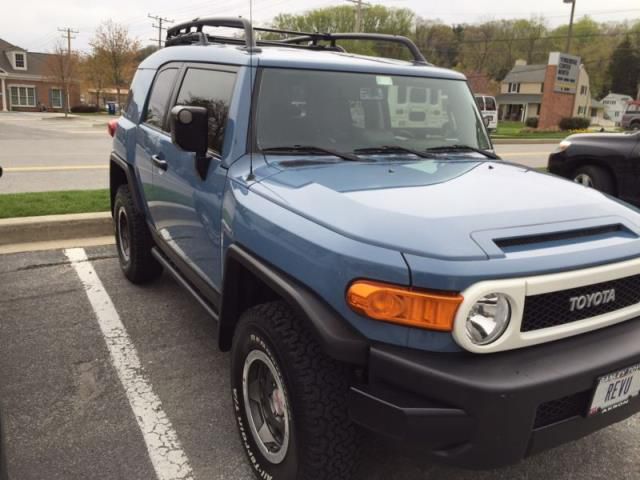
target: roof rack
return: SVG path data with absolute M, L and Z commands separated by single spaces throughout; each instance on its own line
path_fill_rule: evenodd
M 292 48 L 300 48 L 312 50 L 344 51 L 346 50 L 335 42 L 342 40 L 358 40 L 387 42 L 403 45 L 408 49 L 413 58 L 414 63 L 424 65 L 429 64 L 414 42 L 403 36 L 372 33 L 314 33 L 259 27 L 253 27 L 250 21 L 241 17 L 212 17 L 208 18 L 197 18 L 191 21 L 182 23 L 168 29 L 165 46 L 186 45 L 195 44 L 206 45 L 212 43 L 231 44 L 243 46 L 248 50 L 255 52 L 260 50 L 258 46 L 280 46 Z M 220 36 L 207 34 L 203 31 L 203 27 L 223 27 L 240 29 L 244 30 L 244 38 Z M 277 40 L 256 40 L 256 32 L 272 33 L 284 35 L 294 35 L 294 37 Z M 328 41 L 329 45 L 321 44 Z

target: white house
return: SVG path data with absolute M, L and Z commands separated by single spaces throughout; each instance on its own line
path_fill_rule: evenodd
M 601 101 L 604 106 L 605 112 L 605 116 L 609 119 L 615 122 L 616 125 L 619 125 L 622 116 L 628 102 L 634 100 L 631 96 L 620 94 L 610 93 L 601 100 Z

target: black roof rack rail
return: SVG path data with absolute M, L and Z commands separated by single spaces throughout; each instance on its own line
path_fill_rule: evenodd
M 240 17 L 211 17 L 202 19 L 198 18 L 191 21 L 182 23 L 172 27 L 167 30 L 166 46 L 190 44 L 194 43 L 209 44 L 208 37 L 203 31 L 203 27 L 207 26 L 214 27 L 223 27 L 243 29 L 246 37 L 242 41 L 247 49 L 257 49 L 253 26 L 248 20 Z M 238 43 L 238 39 L 223 37 L 216 37 L 220 40 L 215 43 Z
M 413 58 L 415 64 L 430 65 L 412 40 L 403 36 L 373 33 L 315 33 L 260 27 L 253 27 L 250 21 L 241 17 L 211 17 L 209 18 L 199 18 L 173 26 L 167 30 L 166 46 L 196 44 L 218 43 L 244 45 L 249 51 L 257 51 L 259 45 L 280 46 L 318 50 L 346 51 L 335 43 L 340 40 L 359 40 L 388 42 L 403 45 L 408 49 Z M 202 31 L 205 26 L 243 29 L 245 34 L 244 40 L 240 38 L 209 35 Z M 294 37 L 277 40 L 256 40 L 256 32 L 272 33 L 286 35 L 295 35 Z M 328 42 L 329 46 L 323 45 L 319 42 Z
M 357 40 L 378 41 L 394 43 L 404 45 L 409 51 L 413 57 L 414 62 L 420 64 L 428 64 L 426 59 L 412 40 L 406 37 L 394 35 L 373 33 L 314 33 L 312 34 L 303 34 L 293 38 L 283 39 L 281 43 L 298 44 L 305 42 L 311 42 L 314 46 L 320 41 L 330 42 L 332 46 L 336 46 L 336 41 L 341 40 Z

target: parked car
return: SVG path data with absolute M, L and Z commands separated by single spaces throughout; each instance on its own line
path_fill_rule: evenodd
M 492 132 L 496 130 L 498 126 L 498 114 L 497 103 L 495 97 L 486 95 L 475 95 L 476 102 L 480 111 L 482 115 L 486 120 L 486 124 L 489 131 Z
M 640 130 L 640 100 L 636 101 L 632 101 L 628 103 L 620 123 L 621 127 L 625 129 L 636 130 Z
M 349 479 L 356 463 L 361 427 L 404 443 L 437 460 L 462 467 L 488 468 L 515 463 L 528 456 L 579 438 L 640 411 L 640 324 L 632 320 L 640 315 L 640 213 L 591 189 L 496 158 L 479 110 L 462 74 L 429 65 L 414 44 L 405 38 L 384 35 L 299 33 L 285 41 L 255 39 L 257 29 L 244 19 L 198 19 L 169 29 L 166 46 L 143 61 L 134 77 L 129 104 L 115 126 L 110 166 L 110 190 L 118 256 L 124 275 L 134 283 L 149 282 L 166 270 L 217 320 L 219 348 L 231 352 L 231 400 L 243 448 L 258 479 Z M 360 39 L 396 43 L 410 50 L 412 62 L 346 54 L 339 42 Z M 432 119 L 425 108 L 403 125 L 391 115 L 407 95 L 412 108 L 422 99 L 444 108 Z M 245 29 L 244 39 L 208 35 L 203 29 L 221 26 Z
M 640 139 L 640 132 L 635 133 L 617 134 L 608 133 L 571 135 L 561 142 L 549 158 L 548 163 L 549 172 L 569 179 L 588 187 L 594 188 L 610 195 L 616 196 L 627 202 L 640 206 Z

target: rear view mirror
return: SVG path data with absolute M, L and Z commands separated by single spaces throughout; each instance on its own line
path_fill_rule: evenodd
M 178 146 L 183 150 L 196 153 L 196 158 L 205 157 L 208 149 L 208 111 L 205 107 L 183 106 L 178 105 L 172 108 L 170 116 L 172 142 Z

